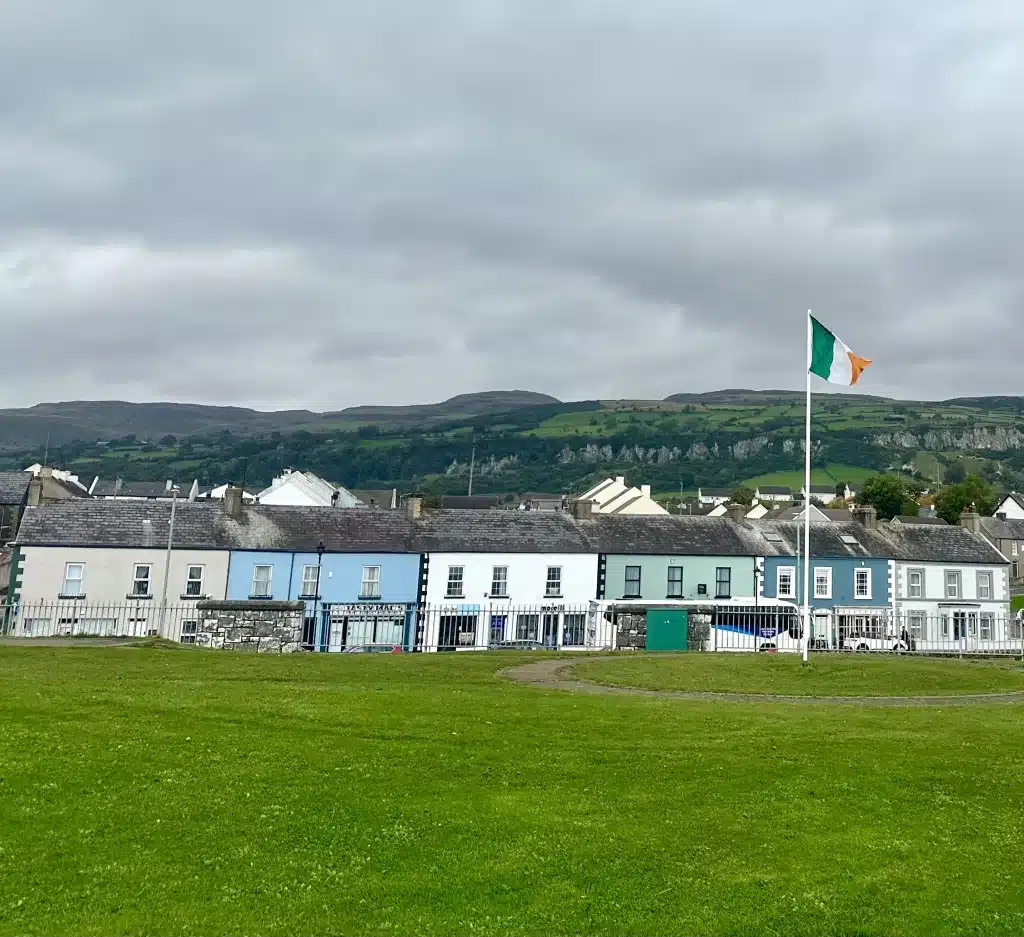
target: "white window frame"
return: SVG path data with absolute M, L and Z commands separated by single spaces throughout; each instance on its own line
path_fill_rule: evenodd
M 732 565 L 724 567 L 716 567 L 716 583 L 715 598 L 732 598 Z M 723 581 L 727 586 L 727 592 L 720 592 L 720 585 Z M 720 575 L 723 571 L 728 575 L 723 579 Z
M 508 583 L 508 565 L 494 565 L 492 569 L 491 589 L 490 596 L 493 598 L 509 598 Z
M 778 566 L 776 572 L 776 598 L 796 598 L 796 566 Z M 783 576 L 788 574 L 789 582 L 789 587 L 783 592 Z
M 179 642 L 183 644 L 188 644 L 195 645 L 197 642 L 198 626 L 198 620 L 194 619 L 183 620 L 179 637 Z
M 684 594 L 684 567 L 680 565 L 669 565 L 667 572 L 666 598 L 682 598 Z M 671 574 L 678 569 L 678 580 L 674 581 Z M 678 586 L 678 591 L 673 591 L 673 585 Z
M 252 578 L 252 587 L 251 596 L 255 598 L 272 598 L 273 594 L 273 564 L 254 564 Z M 268 570 L 269 574 L 265 581 L 258 578 L 258 570 Z M 266 591 L 258 591 L 265 585 Z
M 1018 542 L 1013 541 L 1011 545 L 1012 555 L 1013 557 L 1017 557 L 1019 548 L 1018 547 Z
M 924 599 L 925 595 L 925 588 L 926 574 L 924 569 L 915 567 L 907 570 L 907 597 L 914 599 Z M 919 582 L 916 587 L 919 590 L 915 593 L 915 586 L 913 581 L 915 576 L 919 577 Z
M 548 566 L 546 571 L 545 594 L 546 598 L 562 597 L 562 566 Z
M 861 567 L 854 570 L 854 599 L 860 601 L 870 601 L 872 598 L 872 570 L 869 568 Z M 864 594 L 859 594 L 859 586 L 862 576 L 865 584 L 865 590 Z
M 318 568 L 317 564 L 304 564 L 302 570 L 301 591 L 300 598 L 316 598 L 318 586 L 317 581 L 318 577 L 317 572 Z M 308 575 L 311 571 L 312 575 Z
M 979 615 L 979 630 L 978 634 L 979 640 L 986 641 L 994 640 L 995 632 L 995 613 L 983 611 Z
M 205 566 L 198 564 L 187 564 L 186 568 L 185 597 L 190 599 L 203 597 L 204 593 L 205 573 Z M 192 578 L 192 571 L 197 569 L 199 570 L 199 575 L 198 579 Z M 197 591 L 191 591 L 189 587 L 195 584 L 199 585 Z
M 948 600 L 957 600 L 959 601 L 963 599 L 962 577 L 960 570 L 943 569 L 944 585 L 944 597 Z M 950 594 L 950 577 L 954 578 L 954 594 Z
M 362 568 L 362 576 L 360 590 L 360 598 L 369 599 L 379 599 L 381 596 L 381 567 L 378 565 L 369 565 Z
M 153 596 L 152 590 L 153 568 L 152 564 L 146 563 L 138 563 L 133 565 L 133 576 L 131 594 L 133 598 L 148 598 Z M 138 587 L 140 583 L 145 583 L 145 591 L 139 591 Z M 140 570 L 145 570 L 145 575 L 140 575 Z
M 639 564 L 630 564 L 624 567 L 624 575 L 623 598 L 640 598 L 642 595 L 642 566 Z M 636 570 L 636 575 L 635 580 L 630 579 L 630 570 Z M 633 588 L 631 585 L 631 581 L 635 581 L 635 587 L 635 591 L 629 591 Z
M 977 600 L 992 600 L 994 597 L 994 577 L 991 571 L 978 570 L 976 574 L 976 578 Z M 985 589 L 988 593 L 983 595 L 983 583 L 986 583 Z
M 80 563 L 70 562 L 65 564 L 64 578 L 62 584 L 61 595 L 80 597 L 85 595 L 85 577 L 86 563 Z M 69 574 L 73 568 L 80 571 L 79 577 L 70 577 Z M 77 583 L 77 589 L 73 591 L 70 587 L 73 583 Z
M 461 565 L 453 565 L 448 567 L 448 573 L 445 598 L 464 598 L 464 583 L 465 567 Z
M 907 613 L 907 628 L 910 635 L 919 640 L 927 640 L 927 612 L 920 610 L 912 610 Z
M 814 599 L 831 599 L 833 588 L 833 572 L 832 567 L 814 567 Z M 819 575 L 823 575 L 825 579 L 825 591 L 819 591 Z

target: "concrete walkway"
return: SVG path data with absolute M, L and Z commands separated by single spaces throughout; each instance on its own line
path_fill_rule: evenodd
M 825 697 L 707 692 L 666 691 L 603 685 L 573 677 L 572 670 L 581 661 L 552 660 L 548 659 L 499 671 L 499 676 L 512 681 L 542 689 L 553 689 L 585 694 L 744 703 L 781 703 L 897 707 L 942 707 L 1024 703 L 1024 692 L 945 696 L 913 696 L 871 697 L 829 696 Z M 588 661 L 603 658 L 589 657 Z

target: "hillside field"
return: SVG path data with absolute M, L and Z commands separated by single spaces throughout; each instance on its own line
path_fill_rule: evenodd
M 1012 704 L 929 709 L 737 703 L 582 695 L 511 684 L 495 671 L 538 656 L 493 654 L 256 656 L 194 650 L 63 648 L 0 647 L 0 863 L 3 869 L 0 934 L 278 933 L 283 934 L 1018 934 L 1024 931 L 1024 892 L 1020 889 L 1024 720 Z M 723 655 L 728 669 L 713 684 L 775 685 L 764 657 Z M 859 692 L 874 692 L 893 674 L 857 658 L 843 666 L 868 669 L 855 680 Z M 961 662 L 939 662 L 944 685 L 956 682 Z M 932 685 L 910 672 L 901 688 Z

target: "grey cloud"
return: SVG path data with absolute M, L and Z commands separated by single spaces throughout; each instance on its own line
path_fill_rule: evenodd
M 654 396 L 726 386 L 802 386 L 803 310 L 812 306 L 852 347 L 876 359 L 863 390 L 912 397 L 1012 392 L 1023 278 L 1017 266 L 1022 194 L 1015 180 L 1024 147 L 1018 100 L 1024 11 L 1012 2 L 810 2 L 690 4 L 448 0 L 442 4 L 325 2 L 26 2 L 0 4 L 0 343 L 27 351 L 9 359 L 4 405 L 56 398 L 120 396 L 324 408 L 433 399 L 470 390 L 517 386 L 572 397 Z

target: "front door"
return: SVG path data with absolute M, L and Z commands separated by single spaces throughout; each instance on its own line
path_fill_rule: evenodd
M 558 621 L 559 617 L 557 613 L 544 613 L 542 623 L 542 642 L 545 647 L 555 648 L 558 644 Z

